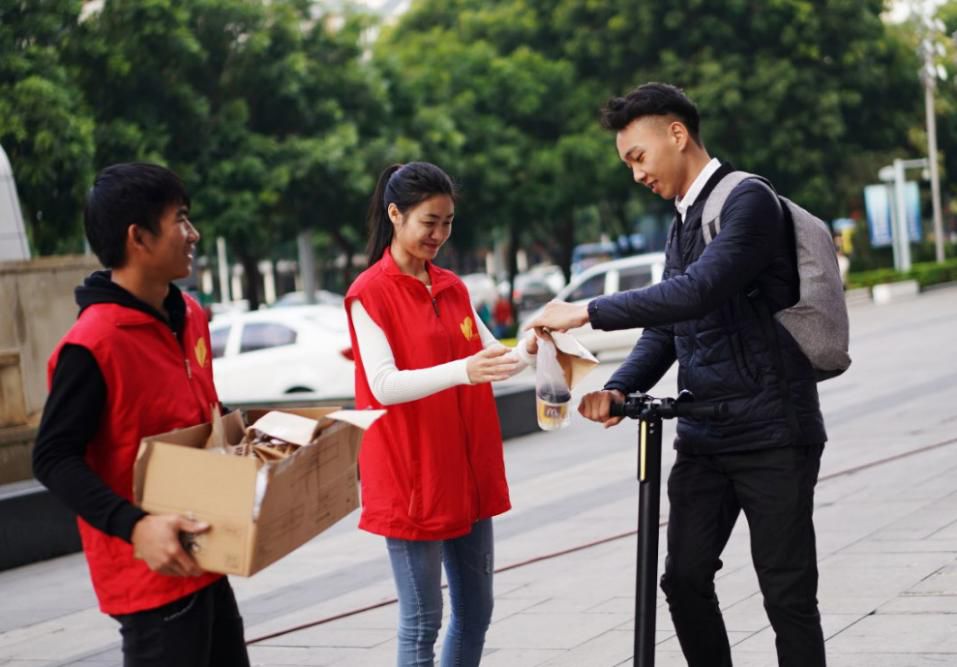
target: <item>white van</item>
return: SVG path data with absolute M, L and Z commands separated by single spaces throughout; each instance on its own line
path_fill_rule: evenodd
M 664 269 L 666 255 L 662 252 L 637 255 L 593 265 L 572 278 L 571 282 L 556 295 L 555 300 L 584 304 L 596 297 L 644 287 L 661 281 Z M 628 350 L 633 347 L 641 333 L 641 328 L 612 331 L 598 331 L 588 324 L 570 331 L 582 345 L 594 354 L 615 350 Z M 539 313 L 540 309 L 524 319 L 523 324 Z

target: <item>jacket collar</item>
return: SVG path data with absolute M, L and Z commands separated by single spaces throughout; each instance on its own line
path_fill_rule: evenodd
M 688 208 L 683 221 L 685 223 L 701 217 L 705 203 L 713 190 L 722 179 L 736 169 L 728 162 L 721 162 L 721 166 L 712 174 L 698 194 L 693 204 Z M 676 216 L 679 221 L 682 219 L 676 209 Z
M 403 272 L 394 261 L 391 252 L 391 248 L 386 247 L 382 257 L 377 264 L 383 273 L 393 279 L 414 287 L 415 283 L 422 284 L 419 279 Z M 430 262 L 426 262 L 426 268 L 430 277 L 432 296 L 449 287 L 456 281 L 453 273 Z
M 169 315 L 169 319 L 154 308 L 112 281 L 109 269 L 94 272 L 84 280 L 83 284 L 75 289 L 75 299 L 81 313 L 89 307 L 101 304 L 110 304 L 123 307 L 117 313 L 116 320 L 125 324 L 142 324 L 159 321 L 178 334 L 184 329 L 187 312 L 185 301 L 181 291 L 176 285 L 171 283 L 163 306 Z

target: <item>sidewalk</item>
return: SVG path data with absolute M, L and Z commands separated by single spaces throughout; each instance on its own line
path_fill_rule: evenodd
M 831 667 L 910 667 L 957 664 L 957 348 L 957 289 L 947 289 L 886 306 L 862 305 L 852 309 L 852 368 L 845 376 L 819 385 L 830 439 L 825 451 L 816 499 L 821 608 Z M 607 430 L 576 419 L 568 429 L 510 440 L 505 448 L 514 509 L 495 521 L 497 567 L 522 564 L 497 574 L 495 611 L 483 661 L 483 667 L 608 667 L 631 664 L 634 581 L 637 502 L 634 423 Z M 396 607 L 392 604 L 312 625 L 395 598 L 382 539 L 355 530 L 355 514 L 286 558 L 249 579 L 232 578 L 251 640 L 306 624 L 311 627 L 254 643 L 249 649 L 254 665 L 373 666 L 394 664 Z M 0 573 L 0 666 L 80 665 L 106 667 L 120 664 L 116 623 L 97 612 L 81 556 L 71 556 Z M 746 525 L 741 519 L 725 552 L 717 586 L 738 667 L 775 666 L 773 641 L 750 563 Z M 657 665 L 684 665 L 659 591 Z M 604 364 L 589 377 L 584 392 L 602 384 L 617 364 Z M 665 475 L 672 462 L 673 423 L 665 422 Z M 676 381 L 672 371 L 653 393 L 672 395 Z M 667 519 L 667 498 L 662 498 L 662 518 Z M 595 546 L 583 545 L 625 534 Z
M 853 474 L 823 480 L 818 488 L 816 509 L 821 582 L 820 601 L 830 666 L 841 667 L 911 667 L 957 663 L 957 438 L 952 444 Z M 635 537 L 615 541 L 498 574 L 495 619 L 487 639 L 485 667 L 631 665 Z M 262 665 L 391 665 L 395 650 L 394 631 L 396 610 L 394 605 L 262 642 L 250 648 L 255 663 Z M 741 521 L 726 551 L 718 591 L 733 646 L 735 666 L 765 667 L 776 664 L 773 641 L 749 559 L 746 529 Z M 659 593 L 657 665 L 685 665 Z M 631 503 L 622 503 L 614 511 L 633 517 Z M 606 520 L 606 509 L 588 519 Z

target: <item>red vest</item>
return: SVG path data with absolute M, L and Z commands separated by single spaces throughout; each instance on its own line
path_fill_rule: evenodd
M 364 433 L 359 458 L 362 498 L 360 528 L 389 537 L 416 540 L 444 540 L 467 534 L 475 521 L 503 513 L 510 508 L 498 414 L 490 384 L 456 386 L 411 402 L 387 406 L 387 413 Z M 388 339 L 398 370 L 423 369 L 466 357 L 483 349 L 467 290 L 462 282 L 451 272 L 428 263 L 432 292 L 417 278 L 400 272 L 387 249 L 382 259 L 359 276 L 348 291 L 345 304 L 348 314 L 352 301 L 357 299 Z M 356 361 L 356 409 L 382 408 L 370 390 L 350 314 L 350 330 Z
M 116 304 L 102 303 L 88 306 L 57 346 L 48 363 L 48 383 L 52 381 L 59 353 L 65 343 L 79 345 L 91 351 L 104 378 L 107 397 L 97 433 L 87 446 L 85 461 L 115 493 L 132 502 L 134 464 L 141 438 L 209 421 L 211 405 L 219 402 L 213 380 L 207 320 L 200 306 L 184 294 L 187 309 L 182 347 L 169 326 L 149 314 Z M 94 588 L 102 611 L 108 614 L 127 614 L 164 605 L 206 586 L 222 576 L 209 573 L 196 578 L 165 576 L 151 571 L 143 560 L 134 559 L 132 545 L 119 538 L 111 537 L 78 518 L 78 525 Z

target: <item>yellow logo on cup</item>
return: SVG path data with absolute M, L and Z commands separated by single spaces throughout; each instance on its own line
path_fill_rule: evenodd
M 473 319 L 467 315 L 460 325 L 460 329 L 467 341 L 471 341 L 479 335 L 475 328 Z
M 199 338 L 194 349 L 195 358 L 201 367 L 205 367 L 208 359 L 208 352 L 205 340 L 204 338 Z

